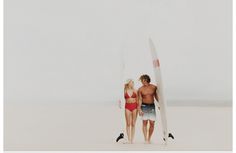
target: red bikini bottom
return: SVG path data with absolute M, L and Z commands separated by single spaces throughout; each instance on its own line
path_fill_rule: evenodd
M 133 102 L 135 103 L 125 103 L 125 108 L 131 111 L 135 110 L 136 108 L 137 110 L 137 105 L 138 107 L 137 102 Z

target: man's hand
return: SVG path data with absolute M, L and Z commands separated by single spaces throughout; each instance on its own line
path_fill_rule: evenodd
M 156 104 L 158 108 L 158 110 L 160 110 L 160 105 L 158 100 Z
M 141 109 L 138 109 L 139 116 L 143 116 L 144 113 L 143 113 Z

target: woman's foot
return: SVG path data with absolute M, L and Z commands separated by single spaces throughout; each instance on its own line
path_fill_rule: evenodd
M 150 144 L 152 142 L 148 141 L 145 141 L 145 144 Z
M 130 141 L 126 141 L 126 142 L 123 143 L 125 144 L 131 144 L 131 142 Z

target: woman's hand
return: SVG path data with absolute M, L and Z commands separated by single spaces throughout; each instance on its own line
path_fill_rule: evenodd
M 121 110 L 121 100 L 118 100 L 118 105 Z

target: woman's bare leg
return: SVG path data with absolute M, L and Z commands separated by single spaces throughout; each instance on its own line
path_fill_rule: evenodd
M 130 132 L 131 128 L 130 130 L 131 126 L 131 121 L 132 123 L 131 119 L 131 115 L 133 115 L 130 113 L 132 112 L 127 109 L 125 109 L 125 113 L 126 123 L 126 130 L 128 138 L 129 144 L 131 141 L 131 130 Z
M 131 129 L 131 143 L 133 143 L 133 141 L 135 133 L 135 127 L 137 116 L 137 109 L 136 109 L 132 111 L 132 116 Z

